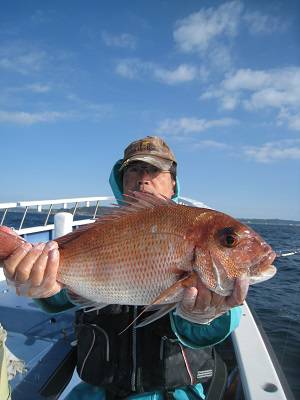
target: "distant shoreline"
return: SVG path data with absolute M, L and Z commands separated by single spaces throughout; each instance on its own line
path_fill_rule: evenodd
M 236 218 L 243 223 L 248 224 L 254 224 L 273 225 L 289 225 L 300 226 L 300 221 L 294 220 L 275 219 L 271 219 L 265 218 L 267 219 L 248 218 Z
M 252 224 L 275 225 L 288 225 L 290 224 L 296 226 L 300 226 L 300 221 L 296 220 L 287 220 L 278 218 L 274 219 L 270 218 L 246 218 L 235 218 L 243 223 L 248 224 Z M 86 216 L 85 215 L 93 216 L 95 208 L 93 207 L 78 207 L 76 211 L 76 215 Z M 65 209 L 62 208 L 58 209 L 52 209 L 50 216 L 59 212 L 73 212 L 74 208 Z M 17 208 L 9 209 L 7 213 L 23 213 L 26 208 L 19 207 Z M 29 208 L 27 214 L 36 214 L 43 215 L 48 213 L 47 209 L 40 212 Z M 110 207 L 100 206 L 97 212 L 97 216 L 101 216 L 103 213 L 107 212 Z M 0 210 L 0 217 L 3 213 L 3 210 Z

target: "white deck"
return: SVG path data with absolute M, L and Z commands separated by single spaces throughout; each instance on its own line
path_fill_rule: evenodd
M 242 307 L 243 311 L 241 321 L 239 327 L 232 333 L 232 337 L 244 392 L 246 400 L 280 400 L 287 399 L 283 389 L 275 368 L 268 352 L 265 344 L 248 306 L 246 303 Z

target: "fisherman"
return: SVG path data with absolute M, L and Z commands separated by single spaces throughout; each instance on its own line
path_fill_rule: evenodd
M 224 297 L 210 291 L 200 282 L 194 287 L 186 288 L 179 310 L 174 311 L 145 327 L 137 329 L 132 327 L 119 336 L 119 332 L 129 324 L 138 314 L 137 306 L 110 305 L 100 311 L 86 312 L 82 310 L 76 312 L 77 356 L 77 371 L 83 382 L 73 389 L 66 400 L 93 400 L 117 398 L 144 399 L 158 399 L 171 398 L 179 400 L 205 398 L 204 387 L 211 380 L 216 363 L 221 362 L 213 346 L 224 340 L 239 324 L 241 313 L 240 304 L 245 300 L 249 282 L 245 279 L 237 279 L 232 295 Z M 128 145 L 124 152 L 124 157 L 116 162 L 112 169 L 110 180 L 110 184 L 117 201 L 121 203 L 124 194 L 132 195 L 132 192 L 146 192 L 162 198 L 169 198 L 178 203 L 179 183 L 177 176 L 177 162 L 173 153 L 165 142 L 160 138 L 147 136 Z M 47 312 L 55 313 L 74 307 L 74 303 L 56 279 L 59 262 L 59 250 L 56 242 L 52 241 L 47 244 L 33 245 L 26 243 L 17 248 L 4 262 L 5 272 L 7 277 L 29 285 L 29 292 L 32 297 L 42 297 L 35 301 Z

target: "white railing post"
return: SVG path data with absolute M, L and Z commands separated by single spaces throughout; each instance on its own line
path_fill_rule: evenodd
M 54 233 L 53 237 L 54 239 L 58 237 L 62 236 L 68 233 L 72 232 L 73 219 L 73 215 L 71 213 L 65 212 L 61 212 L 54 215 Z

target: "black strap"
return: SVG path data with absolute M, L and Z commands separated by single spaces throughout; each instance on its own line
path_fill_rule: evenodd
M 215 363 L 214 373 L 211 382 L 209 386 L 208 392 L 205 399 L 208 400 L 222 400 L 226 388 L 227 380 L 227 368 L 225 363 L 218 354 L 215 349 L 213 349 L 214 353 Z
M 70 381 L 72 377 L 76 364 L 77 357 L 76 352 L 76 347 L 72 347 L 64 358 L 44 385 L 39 391 L 40 394 L 45 397 L 51 397 L 51 399 L 57 399 L 62 392 Z

